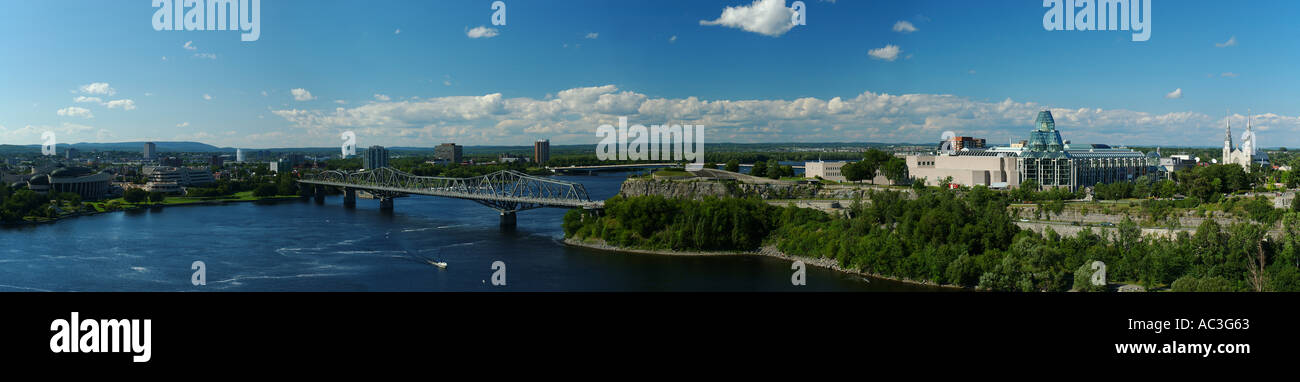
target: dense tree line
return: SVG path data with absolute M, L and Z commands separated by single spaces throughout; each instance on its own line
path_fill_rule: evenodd
M 1136 223 L 1127 219 L 1114 230 L 1097 232 L 1087 228 L 1075 236 L 1062 236 L 1048 228 L 1041 234 L 1018 228 L 1007 210 L 1014 194 L 978 187 L 962 193 L 932 187 L 916 189 L 915 197 L 896 191 L 871 191 L 849 209 L 848 217 L 833 217 L 817 210 L 773 207 L 757 199 L 707 199 L 699 201 L 671 199 L 654 196 L 610 199 L 603 217 L 574 209 L 565 216 L 564 229 L 568 237 L 601 239 L 620 247 L 686 250 L 752 250 L 766 243 L 795 256 L 835 259 L 841 266 L 887 276 L 993 290 L 1034 291 L 1099 290 L 1088 282 L 1093 261 L 1106 264 L 1108 280 L 1181 291 L 1300 291 L 1300 212 L 1273 209 L 1284 230 L 1277 238 L 1268 238 L 1268 226 L 1243 221 L 1225 227 L 1209 218 L 1192 233 L 1181 232 L 1171 237 L 1144 236 Z
M 600 239 L 619 247 L 684 250 L 752 250 L 758 248 L 774 227 L 783 220 L 784 212 L 757 199 L 727 198 L 709 198 L 699 201 L 687 199 L 672 199 L 659 196 L 647 196 L 628 198 L 616 196 L 606 201 L 604 214 L 600 216 L 581 210 L 573 210 L 565 215 L 563 226 L 568 237 Z
M 49 203 L 50 198 L 27 189 L 12 189 L 8 185 L 0 184 L 0 221 L 12 223 L 21 221 L 26 217 L 54 217 Z

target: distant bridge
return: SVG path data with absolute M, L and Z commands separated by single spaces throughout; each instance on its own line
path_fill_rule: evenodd
M 632 169 L 646 169 L 661 168 L 682 167 L 683 163 L 641 163 L 639 164 L 622 164 L 600 165 L 578 166 L 556 167 L 546 167 L 550 170 L 557 173 L 588 172 L 627 170 Z M 805 165 L 792 165 L 792 169 L 804 169 Z M 739 167 L 753 167 L 753 164 L 740 164 Z
M 532 176 L 515 171 L 507 170 L 476 177 L 461 178 L 417 176 L 386 167 L 372 170 L 351 172 L 326 171 L 299 179 L 300 184 L 315 186 L 315 201 L 324 202 L 324 187 L 338 187 L 344 190 L 344 205 L 355 206 L 357 190 L 363 190 L 379 198 L 381 209 L 392 210 L 394 197 L 410 194 L 448 197 L 473 201 L 501 212 L 501 226 L 515 226 L 517 211 L 546 207 L 601 209 L 604 205 L 604 201 L 591 201 L 583 184 Z
M 546 168 L 556 173 L 567 172 L 589 172 L 622 170 L 635 169 L 643 169 L 660 168 L 679 167 L 683 165 L 679 163 L 664 162 L 666 163 L 650 163 L 628 164 L 595 165 L 585 166 L 549 167 Z

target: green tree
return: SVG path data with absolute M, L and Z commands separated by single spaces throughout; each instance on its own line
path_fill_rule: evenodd
M 725 171 L 734 172 L 739 172 L 740 166 L 740 161 L 736 159 L 732 159 L 727 161 L 725 165 Z
M 124 192 L 123 197 L 124 201 L 134 204 L 136 203 L 140 203 L 146 200 L 148 196 L 148 192 L 143 189 L 139 188 L 130 188 Z
M 866 173 L 863 165 L 859 162 L 850 162 L 844 164 L 841 168 L 841 175 L 847 180 L 853 182 L 859 182 L 862 180 L 866 179 Z
M 901 184 L 909 177 L 906 159 L 898 157 L 892 157 L 883 165 L 881 170 L 884 176 L 894 184 Z
M 1084 292 L 1102 292 L 1106 291 L 1106 285 L 1095 285 L 1092 281 L 1092 277 L 1098 271 L 1092 270 L 1092 261 L 1085 261 L 1080 267 L 1076 269 L 1073 275 L 1073 290 Z
M 271 197 L 276 195 L 278 191 L 277 186 L 270 184 L 262 184 L 257 187 L 254 191 L 253 195 L 257 197 Z
M 764 177 L 767 176 L 767 162 L 761 161 L 755 163 L 751 168 L 749 175 L 760 177 Z
M 155 191 L 148 194 L 148 200 L 153 203 L 160 203 L 164 201 L 166 197 L 165 193 Z

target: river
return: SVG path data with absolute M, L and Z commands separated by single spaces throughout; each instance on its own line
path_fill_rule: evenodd
M 356 208 L 344 208 L 340 196 L 331 196 L 321 205 L 309 200 L 205 206 L 182 206 L 111 213 L 66 219 L 53 224 L 0 228 L 0 291 L 932 291 L 936 288 L 862 277 L 808 266 L 806 286 L 791 285 L 791 261 L 759 256 L 671 256 L 615 253 L 566 246 L 561 243 L 563 209 L 541 209 L 519 212 L 517 230 L 501 231 L 496 211 L 469 201 L 423 196 L 397 198 L 394 212 L 380 212 L 377 200 L 359 199 Z M 614 196 L 627 173 L 601 173 L 594 176 L 558 176 L 562 179 L 584 183 L 594 200 Z M 206 285 L 192 285 L 194 261 L 203 261 Z M 493 262 L 505 264 L 504 285 L 492 285 Z M 423 259 L 434 259 L 448 263 L 446 270 L 433 267 Z

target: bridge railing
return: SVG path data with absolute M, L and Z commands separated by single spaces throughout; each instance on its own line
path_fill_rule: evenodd
M 451 197 L 474 200 L 499 209 L 517 210 L 547 206 L 592 207 L 601 203 L 591 201 L 588 192 L 582 184 L 533 176 L 511 170 L 504 170 L 476 177 L 462 178 L 419 176 L 385 167 L 368 171 L 345 172 L 332 170 L 306 176 L 299 181 L 303 183 L 382 190 Z

